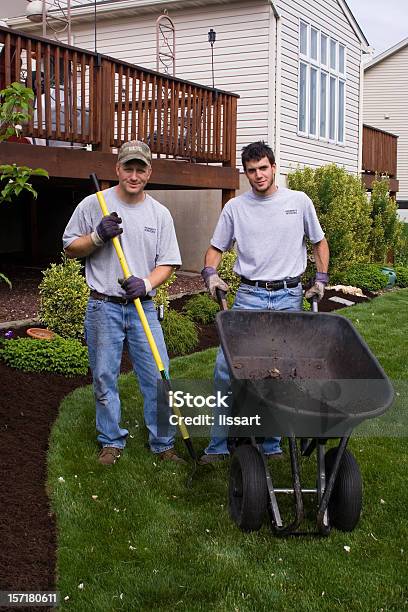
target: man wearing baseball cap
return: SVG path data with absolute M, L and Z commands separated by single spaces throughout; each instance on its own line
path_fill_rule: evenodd
M 86 280 L 90 288 L 90 296 L 85 319 L 85 331 L 96 402 L 96 417 L 97 439 L 101 447 L 99 462 L 104 465 L 113 465 L 123 452 L 128 434 L 127 429 L 121 427 L 121 410 L 117 382 L 119 374 L 123 347 L 125 341 L 144 400 L 144 418 L 149 434 L 149 448 L 159 459 L 185 463 L 174 451 L 174 435 L 163 437 L 157 433 L 157 381 L 160 377 L 133 301 L 136 297 L 140 299 L 164 366 L 168 371 L 168 356 L 161 327 L 151 298 L 156 288 L 169 278 L 174 268 L 182 264 L 172 218 L 169 210 L 143 191 L 152 173 L 150 148 L 140 140 L 123 143 L 118 154 L 116 169 L 119 184 L 103 191 L 110 214 L 103 217 L 95 194 L 86 197 L 76 208 L 65 230 L 63 238 L 64 249 L 68 257 L 85 257 Z M 125 280 L 118 281 L 123 274 L 111 239 L 119 235 L 132 276 Z

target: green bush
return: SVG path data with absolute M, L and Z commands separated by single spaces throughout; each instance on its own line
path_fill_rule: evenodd
M 62 253 L 62 263 L 58 264 L 53 263 L 47 270 L 43 271 L 44 277 L 39 286 L 41 302 L 40 307 L 40 320 L 49 328 L 64 338 L 83 338 L 84 319 L 89 295 L 89 289 L 82 274 L 82 264 L 77 260 L 68 258 Z
M 391 198 L 389 192 L 389 180 L 385 178 L 373 182 L 370 202 L 372 209 L 371 213 L 372 223 L 369 239 L 369 246 L 370 260 L 373 262 L 386 262 L 388 252 L 392 249 L 398 248 L 401 238 L 403 223 L 398 219 L 396 199 Z
M 302 309 L 304 311 L 311 311 L 312 309 L 311 303 L 304 297 L 303 296 Z
M 371 206 L 359 176 L 348 174 L 344 168 L 339 167 L 334 164 L 330 164 L 316 169 L 307 168 L 294 171 L 288 175 L 288 184 L 289 188 L 305 192 L 313 202 L 330 247 L 330 272 L 342 271 L 348 264 L 356 262 L 368 262 L 370 258 L 369 251 L 369 239 L 371 227 Z M 314 266 L 309 266 L 307 277 L 313 276 Z M 312 250 L 310 244 L 308 247 L 309 261 Z
M 407 288 L 408 286 L 408 267 L 400 266 L 395 266 L 394 271 L 395 269 L 396 277 L 396 285 L 401 288 Z
M 377 291 L 384 288 L 388 282 L 387 276 L 381 272 L 381 266 L 377 264 L 355 264 L 350 266 L 341 272 L 337 272 L 331 275 L 331 284 L 341 284 L 355 286 L 370 291 Z
M 186 303 L 183 308 L 184 313 L 192 320 L 204 324 L 208 324 L 213 322 L 217 313 L 219 310 L 219 305 L 206 294 L 200 294 L 189 299 Z
M 408 266 L 408 223 L 402 223 L 401 228 L 401 234 L 400 239 L 394 250 L 394 260 L 396 265 L 404 266 Z
M 0 347 L 0 357 L 5 361 L 8 366 L 25 371 L 44 372 L 63 374 L 67 376 L 82 375 L 87 374 L 88 368 L 88 355 L 87 348 L 81 344 L 80 340 L 70 339 L 65 339 L 57 336 L 52 340 L 41 340 L 26 338 L 20 338 L 13 340 L 8 340 L 3 342 Z
M 195 349 L 199 342 L 198 334 L 196 326 L 189 318 L 173 309 L 169 308 L 165 315 L 162 325 L 165 340 L 168 352 L 174 355 L 184 355 L 190 353 Z
M 233 267 L 237 258 L 237 254 L 234 250 L 230 250 L 223 253 L 221 261 L 217 269 L 217 272 L 221 279 L 227 283 L 229 287 L 228 298 L 228 303 L 230 306 L 235 298 L 236 293 L 240 284 L 240 277 L 233 271 Z
M 162 305 L 165 314 L 169 308 L 169 287 L 174 283 L 176 279 L 176 275 L 174 271 L 173 271 L 169 278 L 156 289 L 156 293 L 153 298 L 156 308 Z

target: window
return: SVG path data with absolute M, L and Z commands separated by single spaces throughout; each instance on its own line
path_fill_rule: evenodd
M 328 42 L 327 36 L 325 36 L 322 32 L 320 40 L 320 61 L 323 66 L 327 66 L 327 40 Z
M 299 20 L 299 65 L 298 88 L 298 133 L 302 136 L 327 140 L 333 143 L 344 145 L 345 141 L 346 97 L 346 47 L 336 40 L 305 21 Z
M 330 69 L 335 70 L 336 70 L 336 66 L 337 44 L 335 40 L 331 39 L 330 40 Z
M 341 74 L 345 74 L 345 48 L 343 45 L 339 45 L 339 73 Z
M 338 142 L 343 143 L 344 141 L 344 120 L 345 98 L 345 85 L 344 81 L 339 80 L 338 85 L 338 129 L 337 138 Z
M 330 78 L 329 99 L 329 140 L 335 141 L 336 129 L 335 121 L 336 117 L 336 78 L 331 76 Z
M 327 73 L 321 71 L 320 76 L 320 138 L 327 138 Z
M 306 64 L 302 63 L 300 65 L 299 92 L 299 131 L 305 133 L 306 133 L 306 111 L 307 89 L 307 68 Z
M 300 53 L 306 56 L 307 56 L 308 52 L 307 46 L 308 30 L 308 25 L 301 21 L 300 24 Z
M 311 28 L 311 49 L 310 53 L 311 59 L 317 62 L 318 56 L 318 33 L 317 29 Z
M 310 68 L 310 104 L 309 127 L 309 131 L 310 135 L 317 136 L 317 78 L 318 72 L 316 68 Z

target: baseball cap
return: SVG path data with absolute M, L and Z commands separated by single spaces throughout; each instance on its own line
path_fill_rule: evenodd
M 132 140 L 124 143 L 120 148 L 118 154 L 118 163 L 123 164 L 133 160 L 138 160 L 148 165 L 151 165 L 151 151 L 148 145 L 140 141 L 136 140 Z

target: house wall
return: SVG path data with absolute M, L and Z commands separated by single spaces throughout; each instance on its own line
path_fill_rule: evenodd
M 207 36 L 210 28 L 216 29 L 217 37 L 214 47 L 214 61 L 215 87 L 238 94 L 237 166 L 240 166 L 240 151 L 245 144 L 258 139 L 271 140 L 273 136 L 269 120 L 270 74 L 274 72 L 272 64 L 273 56 L 270 52 L 271 24 L 270 18 L 272 13 L 270 4 L 264 0 L 251 0 L 251 2 L 234 2 L 229 5 L 210 5 L 206 8 L 200 7 L 170 11 L 169 15 L 176 26 L 176 76 L 212 87 L 211 60 L 211 51 Z M 160 191 L 148 191 L 170 209 L 174 219 L 183 262 L 183 270 L 201 271 L 204 256 L 221 210 L 221 191 L 212 190 L 188 191 Z M 144 14 L 126 19 L 101 20 L 98 24 L 97 40 L 99 52 L 152 69 L 156 71 L 156 19 L 162 12 L 158 9 L 157 14 Z M 73 26 L 74 45 L 94 50 L 94 35 L 92 23 Z M 241 181 L 245 190 L 248 183 L 243 175 Z
M 397 177 L 399 181 L 399 190 L 397 198 L 408 202 L 408 45 L 365 71 L 364 80 L 364 123 L 390 132 L 399 136 L 398 140 Z M 385 119 L 385 115 L 389 115 L 389 119 Z
M 361 51 L 361 44 L 337 1 L 332 0 L 279 0 L 276 3 L 281 16 L 281 97 L 280 172 L 284 175 L 299 164 L 302 168 L 305 165 L 316 167 L 332 162 L 344 166 L 348 172 L 358 172 L 359 146 L 359 98 Z M 297 135 L 298 111 L 299 17 L 346 46 L 346 67 L 347 77 L 346 86 L 345 145 L 332 144 L 325 140 Z
M 251 0 L 251 2 L 233 2 L 229 5 L 210 5 L 206 8 L 199 7 L 171 10 L 169 14 L 176 27 L 176 76 L 212 87 L 211 62 L 211 51 L 207 36 L 211 26 L 217 32 L 217 39 L 214 45 L 214 59 L 215 87 L 239 94 L 238 106 L 237 165 L 243 144 L 259 139 L 268 139 L 268 118 L 269 74 L 272 69 L 269 50 L 271 6 L 266 0 Z M 162 13 L 159 7 L 156 14 L 144 14 L 134 17 L 98 21 L 97 41 L 99 52 L 152 69 L 156 71 L 156 18 Z M 94 35 L 92 23 L 73 25 L 73 41 L 76 46 L 94 50 Z

